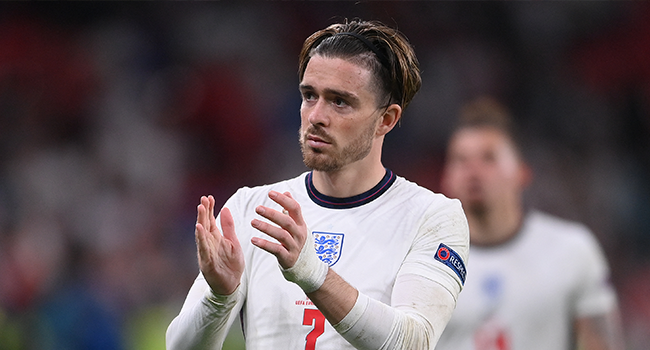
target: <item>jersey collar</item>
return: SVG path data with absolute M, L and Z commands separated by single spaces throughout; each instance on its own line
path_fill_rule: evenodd
M 308 195 L 313 202 L 322 207 L 333 209 L 346 209 L 358 207 L 371 202 L 380 196 L 389 189 L 396 179 L 396 175 L 390 170 L 386 168 L 386 173 L 380 182 L 371 189 L 361 194 L 345 198 L 331 197 L 318 192 L 314 186 L 312 176 L 314 172 L 309 172 L 305 178 L 305 183 Z

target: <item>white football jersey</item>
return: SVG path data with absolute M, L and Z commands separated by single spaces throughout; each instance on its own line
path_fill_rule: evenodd
M 457 306 L 436 348 L 440 350 L 556 350 L 571 349 L 573 321 L 577 318 L 607 313 L 616 306 L 616 295 L 610 283 L 607 262 L 596 239 L 585 226 L 535 211 L 528 214 L 518 235 L 502 245 L 490 247 L 470 246 L 471 261 L 465 287 L 457 302 Z
M 342 199 L 321 195 L 313 186 L 310 171 L 296 178 L 270 185 L 239 189 L 225 204 L 233 214 L 237 234 L 244 251 L 246 267 L 240 288 L 243 295 L 230 317 L 230 323 L 240 311 L 247 350 L 265 349 L 355 349 L 339 335 L 298 286 L 285 280 L 275 257 L 251 244 L 250 239 L 255 236 L 271 239 L 250 225 L 253 218 L 264 219 L 254 212 L 256 206 L 262 205 L 280 210 L 280 206 L 268 198 L 269 190 L 288 192 L 300 203 L 303 216 L 314 239 L 316 250 L 320 258 L 350 284 L 369 297 L 390 305 L 392 289 L 398 274 L 415 274 L 439 282 L 456 298 L 464 283 L 469 241 L 467 223 L 459 201 L 431 192 L 388 171 L 383 180 L 372 189 L 358 196 Z M 191 309 L 193 305 L 199 302 L 202 294 L 190 292 L 181 312 Z M 209 288 L 200 275 L 191 289 L 205 291 Z

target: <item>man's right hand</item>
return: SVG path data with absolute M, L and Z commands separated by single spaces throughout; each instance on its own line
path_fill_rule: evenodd
M 222 295 L 232 294 L 238 286 L 245 266 L 242 248 L 235 232 L 234 221 L 228 208 L 223 208 L 220 217 L 220 221 L 223 233 L 217 227 L 214 212 L 215 201 L 213 196 L 201 196 L 201 203 L 197 208 L 197 221 L 195 231 L 199 267 L 205 279 L 215 294 Z

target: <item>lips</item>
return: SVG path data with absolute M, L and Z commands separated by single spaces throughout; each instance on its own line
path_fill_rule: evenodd
M 320 147 L 325 146 L 331 144 L 331 142 L 328 138 L 323 135 L 318 135 L 321 133 L 316 130 L 308 130 L 308 131 L 305 138 L 307 144 L 312 147 Z
M 311 147 L 316 148 L 325 146 L 329 144 L 329 142 L 327 142 L 319 137 L 311 135 L 308 135 L 307 138 L 307 144 Z
M 328 144 L 331 143 L 322 138 L 318 136 L 312 135 L 307 135 L 307 140 L 313 142 L 322 143 L 326 143 Z

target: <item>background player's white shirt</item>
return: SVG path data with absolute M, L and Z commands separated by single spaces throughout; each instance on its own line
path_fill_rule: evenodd
M 561 350 L 571 348 L 572 329 L 575 318 L 607 313 L 615 307 L 617 301 L 614 290 L 609 283 L 609 273 L 607 263 L 599 245 L 589 230 L 582 225 L 533 211 L 527 215 L 520 233 L 505 244 L 492 247 L 471 246 L 470 253 L 472 258 L 465 287 L 458 300 L 456 309 L 436 348 L 440 350 Z
M 464 277 L 464 265 L 458 270 L 435 259 L 442 242 L 463 261 L 467 260 L 469 242 L 466 220 L 459 201 L 436 194 L 387 171 L 386 177 L 373 189 L 361 195 L 343 200 L 327 197 L 317 193 L 309 181 L 310 172 L 296 178 L 271 185 L 241 189 L 226 202 L 235 219 L 235 228 L 244 251 L 246 266 L 239 291 L 243 297 L 230 315 L 230 323 L 241 308 L 247 350 L 266 349 L 354 349 L 331 326 L 298 286 L 284 279 L 275 256 L 251 245 L 251 236 L 270 238 L 250 226 L 252 218 L 260 218 L 253 209 L 259 205 L 282 209 L 268 198 L 269 189 L 281 192 L 289 191 L 300 204 L 303 216 L 315 238 L 317 251 L 332 252 L 328 255 L 322 255 L 320 259 L 329 259 L 331 267 L 348 282 L 369 297 L 390 305 L 393 285 L 398 274 L 415 274 L 436 281 L 446 288 L 455 299 L 462 288 Z M 180 313 L 189 312 L 209 287 L 199 275 Z

